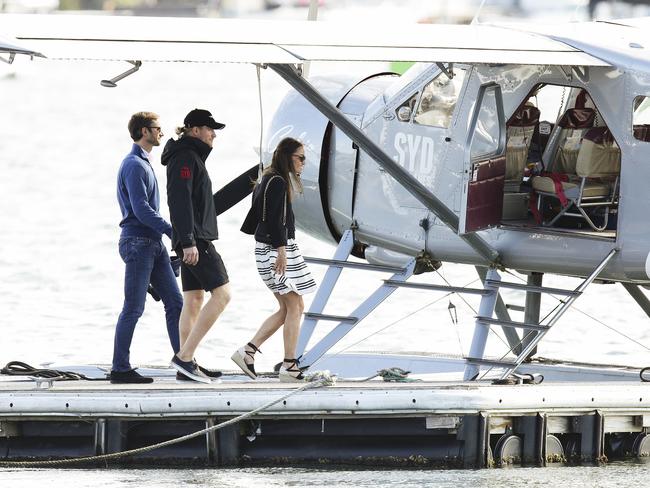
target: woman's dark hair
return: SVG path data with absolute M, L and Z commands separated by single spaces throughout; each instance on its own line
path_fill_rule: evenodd
M 288 200 L 292 201 L 294 191 L 302 192 L 302 185 L 299 176 L 295 173 L 292 156 L 303 144 L 298 140 L 291 138 L 284 138 L 278 144 L 273 154 L 271 165 L 265 169 L 263 174 L 274 173 L 280 175 L 287 183 Z

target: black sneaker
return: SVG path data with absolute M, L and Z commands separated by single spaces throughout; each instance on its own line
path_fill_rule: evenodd
M 183 361 L 178 358 L 178 356 L 174 355 L 171 361 L 171 366 L 175 369 L 182 374 L 195 381 L 205 383 L 211 383 L 210 379 L 203 373 L 199 369 L 194 361 Z
M 111 371 L 110 376 L 109 374 L 110 383 L 115 384 L 144 384 L 153 382 L 153 378 L 149 377 L 145 377 L 141 375 L 134 370 L 130 370 L 123 372 Z
M 210 378 L 219 378 L 224 374 L 220 371 L 207 368 L 200 366 L 194 359 L 194 364 L 198 369 L 201 372 L 206 376 Z
M 179 381 L 193 381 L 192 379 L 179 372 L 176 372 L 176 380 Z

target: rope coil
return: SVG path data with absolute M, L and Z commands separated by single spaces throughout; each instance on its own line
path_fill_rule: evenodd
M 75 380 L 98 381 L 105 381 L 105 378 L 91 378 L 79 373 L 74 372 L 49 369 L 42 369 L 36 368 L 26 363 L 18 361 L 10 361 L 5 367 L 0 370 L 0 374 L 11 376 L 30 376 L 38 378 L 54 379 L 64 381 Z
M 422 380 L 418 379 L 408 378 L 408 376 L 411 372 L 402 369 L 398 367 L 392 367 L 379 370 L 376 374 L 359 380 L 345 380 L 351 382 L 366 382 L 378 377 L 382 377 L 383 381 L 388 382 L 418 382 Z

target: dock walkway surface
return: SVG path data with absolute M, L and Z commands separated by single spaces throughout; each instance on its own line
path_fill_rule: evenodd
M 307 389 L 301 383 L 281 383 L 275 378 L 263 378 L 253 381 L 241 375 L 225 375 L 222 381 L 208 384 L 176 381 L 171 370 L 161 370 L 151 385 L 114 385 L 106 381 L 54 381 L 51 385 L 20 377 L 0 376 L 0 456 L 6 460 L 60 459 L 116 453 L 179 437 L 204 429 L 214 428 L 192 440 L 122 459 L 119 464 L 170 464 L 213 465 L 329 463 L 468 467 L 472 468 L 513 463 L 542 466 L 552 462 L 601 462 L 609 459 L 650 456 L 650 384 L 638 381 L 582 382 L 502 385 L 480 382 L 423 381 L 396 383 L 375 379 L 363 382 L 340 381 L 333 385 Z M 244 420 L 220 429 L 215 426 L 281 398 L 285 399 Z

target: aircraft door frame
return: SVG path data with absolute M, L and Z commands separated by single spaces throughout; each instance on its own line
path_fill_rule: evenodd
M 502 91 L 500 85 L 495 82 L 491 82 L 480 86 L 468 128 L 465 150 L 461 205 L 458 233 L 463 234 L 474 232 L 499 225 L 502 217 L 505 170 L 506 124 Z M 477 140 L 479 120 L 483 109 L 487 110 L 485 104 L 487 97 L 493 91 L 497 122 L 497 126 L 499 131 L 496 148 L 492 151 L 477 154 L 473 154 L 472 149 L 473 145 Z

